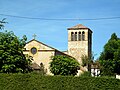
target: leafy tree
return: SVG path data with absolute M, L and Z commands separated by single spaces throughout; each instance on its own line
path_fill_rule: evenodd
M 55 75 L 73 75 L 73 76 L 77 74 L 77 70 L 79 69 L 79 62 L 78 64 L 77 60 L 74 59 L 74 58 L 66 56 L 61 55 L 57 55 L 57 56 L 52 57 L 52 62 L 50 64 L 50 71 Z
M 88 56 L 86 55 L 82 55 L 81 60 L 82 58 L 82 64 L 83 68 L 85 66 L 87 66 L 89 72 L 91 68 L 91 64 L 93 63 L 94 57 L 95 56 L 92 52 L 92 54 Z
M 0 23 L 0 29 L 2 30 L 4 28 L 4 24 L 8 22 L 5 22 L 5 19 L 7 18 L 5 18 L 1 20 Z
M 101 67 L 101 74 L 104 75 L 114 75 L 115 73 L 120 74 L 120 40 L 114 32 L 111 36 L 111 37 L 106 44 L 105 43 L 104 49 L 100 56 L 99 60 Z
M 25 72 L 29 71 L 29 65 L 31 61 L 28 57 L 27 59 L 23 53 L 23 48 L 27 39 L 26 36 L 22 36 L 24 37 L 21 39 L 20 39 L 12 32 L 4 31 L 6 32 L 0 32 L 0 72 L 10 73 L 21 72 Z

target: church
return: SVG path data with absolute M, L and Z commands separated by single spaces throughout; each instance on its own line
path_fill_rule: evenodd
M 82 64 L 82 60 L 81 59 L 82 55 L 85 55 L 90 56 L 92 51 L 92 30 L 91 30 L 87 27 L 81 24 L 78 24 L 78 25 L 71 27 L 67 29 L 68 31 L 68 50 L 67 50 L 63 52 L 56 49 L 39 41 L 35 39 L 33 39 L 26 43 L 25 47 L 24 54 L 26 54 L 33 57 L 33 59 L 32 63 L 33 69 L 39 69 L 40 64 L 42 63 L 43 64 L 46 71 L 47 76 L 48 75 L 52 75 L 52 74 L 49 69 L 50 64 L 49 64 L 51 61 L 51 56 L 61 55 L 65 55 L 73 57 L 81 64 Z M 80 68 L 79 72 L 82 72 L 82 69 Z

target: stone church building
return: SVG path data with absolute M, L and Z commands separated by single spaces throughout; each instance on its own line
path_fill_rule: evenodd
M 62 55 L 67 55 L 75 58 L 80 64 L 82 63 L 81 56 L 83 55 L 87 55 L 87 56 L 91 55 L 92 49 L 92 32 L 88 27 L 81 25 L 83 24 L 79 24 L 77 25 L 67 29 L 68 31 L 68 50 L 63 52 L 56 49 L 52 47 L 41 42 L 34 39 L 28 42 L 25 46 L 24 54 L 26 54 L 33 57 L 33 67 L 34 69 L 38 69 L 41 63 L 43 64 L 45 69 L 46 69 L 46 74 L 51 75 L 52 75 L 49 69 L 50 64 L 49 64 L 51 61 L 51 56 Z M 81 69 L 81 67 L 79 71 L 83 71 Z

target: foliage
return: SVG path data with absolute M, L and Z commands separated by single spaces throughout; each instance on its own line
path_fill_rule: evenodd
M 99 60 L 101 67 L 101 75 L 114 75 L 115 73 L 120 74 L 120 40 L 114 32 L 111 36 L 111 37 L 106 44 L 105 43 L 104 49 L 100 56 Z
M 82 57 L 82 66 L 87 66 L 89 62 L 89 60 L 88 56 L 84 55 L 82 55 L 81 59 Z
M 91 77 L 91 73 L 88 71 L 87 71 L 83 73 L 79 76 L 82 77 Z
M 0 90 L 120 90 L 120 80 L 113 78 L 102 78 L 86 77 L 80 77 L 64 76 L 44 76 L 37 74 L 0 74 Z
M 4 31 L 6 32 L 0 32 L 0 72 L 9 73 L 22 72 L 26 72 L 28 71 L 30 62 L 31 62 L 29 58 L 27 60 L 24 54 L 23 53 L 23 48 L 27 39 L 26 36 L 22 36 L 24 37 L 21 39 L 20 39 L 12 32 Z
M 84 55 L 83 54 L 81 58 L 82 60 L 82 64 L 83 68 L 85 66 L 87 66 L 89 71 L 90 71 L 90 67 L 93 62 L 94 57 L 92 53 L 90 56 Z
M 4 24 L 8 22 L 5 22 L 5 18 L 1 20 L 0 23 L 0 29 L 2 30 L 4 28 Z
M 77 60 L 74 59 L 74 58 L 66 56 L 60 55 L 52 57 L 52 62 L 50 64 L 50 71 L 55 75 L 73 75 L 73 76 L 77 74 L 78 66 L 79 68 L 79 62 L 78 64 Z

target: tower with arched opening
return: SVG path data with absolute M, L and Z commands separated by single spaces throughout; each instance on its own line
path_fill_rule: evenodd
M 68 54 L 72 56 L 77 59 L 79 63 L 82 63 L 81 56 L 82 58 L 82 55 L 90 56 L 92 52 L 92 31 L 88 28 L 82 25 L 83 24 L 79 24 L 70 28 L 68 28 Z

